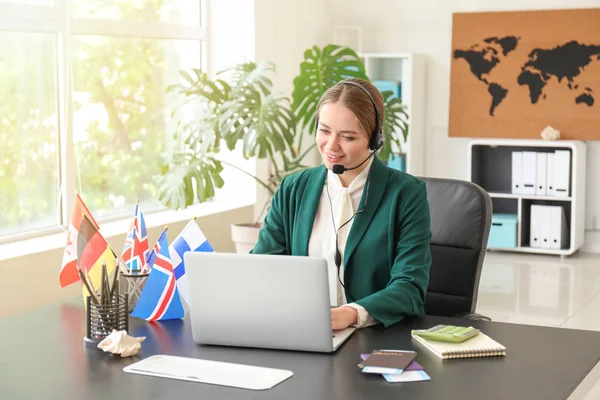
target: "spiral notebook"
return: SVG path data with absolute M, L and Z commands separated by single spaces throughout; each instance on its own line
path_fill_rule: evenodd
M 486 357 L 497 356 L 506 356 L 506 348 L 502 345 L 483 333 L 480 333 L 472 338 L 460 343 L 456 343 L 428 340 L 413 334 L 411 337 L 421 344 L 427 349 L 431 351 L 437 356 L 443 359 L 464 358 Z

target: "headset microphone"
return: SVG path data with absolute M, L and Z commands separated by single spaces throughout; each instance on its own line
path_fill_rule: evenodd
M 340 164 L 334 164 L 332 167 L 331 171 L 335 174 L 339 175 L 344 173 L 346 171 L 354 170 L 362 165 L 371 157 L 381 148 L 383 143 L 379 143 L 379 144 L 376 149 L 374 149 L 366 159 L 362 162 L 356 166 L 351 168 L 347 168 Z

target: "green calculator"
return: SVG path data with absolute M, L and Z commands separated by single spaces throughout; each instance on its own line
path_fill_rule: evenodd
M 470 327 L 447 325 L 438 325 L 425 330 L 412 330 L 411 333 L 429 340 L 459 343 L 471 338 L 480 333 L 480 330 Z

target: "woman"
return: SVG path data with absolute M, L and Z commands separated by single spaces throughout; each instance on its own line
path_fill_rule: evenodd
M 376 88 L 367 81 L 353 78 L 342 81 L 327 90 L 318 104 L 316 143 L 323 160 L 324 165 L 293 174 L 283 179 L 274 197 L 253 254 L 281 254 L 325 257 L 328 263 L 330 296 L 332 307 L 332 329 L 337 330 L 350 326 L 363 327 L 379 323 L 387 327 L 410 315 L 423 314 L 431 261 L 430 248 L 430 217 L 425 184 L 412 176 L 387 167 L 373 155 L 381 146 L 381 127 L 384 120 L 384 107 L 383 98 Z

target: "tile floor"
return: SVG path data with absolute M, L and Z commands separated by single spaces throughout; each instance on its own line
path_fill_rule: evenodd
M 600 254 L 577 253 L 570 257 L 546 256 L 500 252 L 487 252 L 480 282 L 477 308 L 477 312 L 488 316 L 496 321 L 600 331 Z
M 546 256 L 501 252 L 487 252 L 480 282 L 476 312 L 490 317 L 493 321 L 600 331 L 600 254 L 577 253 L 569 257 Z M 600 378 L 595 383 L 592 377 L 591 388 L 583 400 L 600 399 Z

